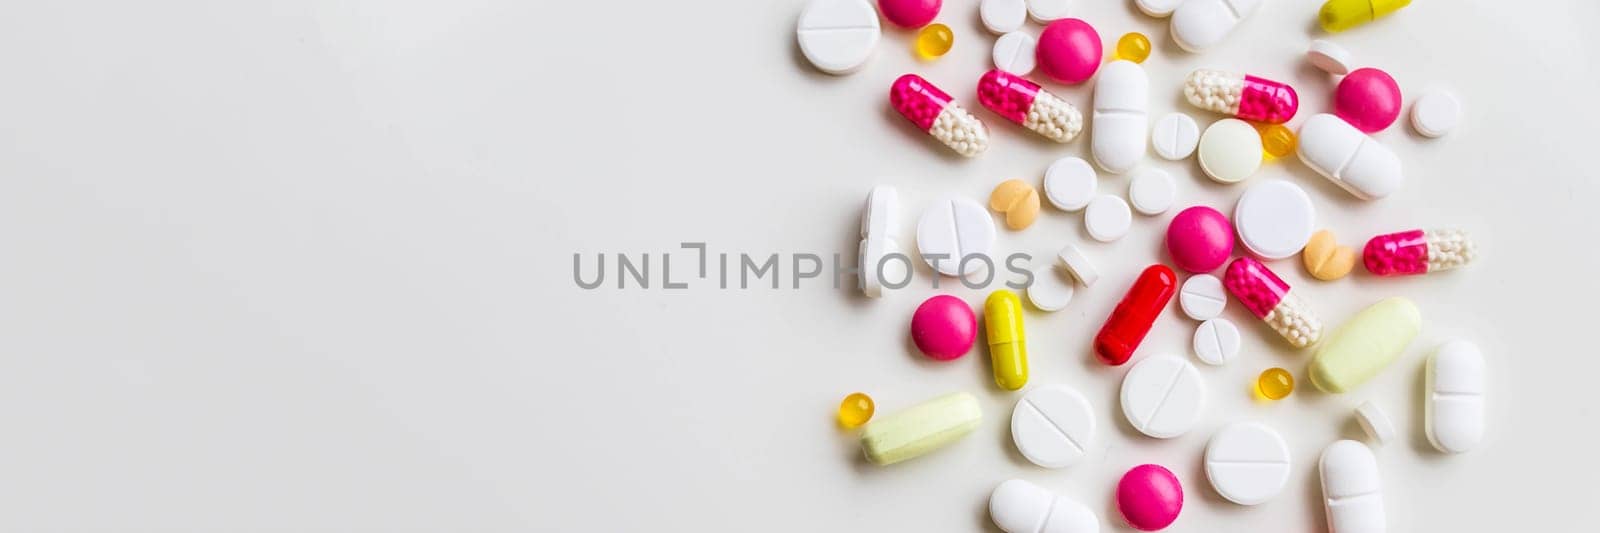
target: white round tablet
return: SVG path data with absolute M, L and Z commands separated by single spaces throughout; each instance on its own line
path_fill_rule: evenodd
M 1297 253 L 1305 246 L 1314 230 L 1315 210 L 1308 196 L 1299 186 L 1284 180 L 1271 180 L 1253 184 L 1242 194 L 1236 206 L 1233 218 L 1240 240 L 1249 251 L 1265 259 L 1284 259 Z
M 1036 65 L 1036 50 L 1037 40 L 1031 35 L 1022 31 L 1015 31 L 1003 35 L 997 39 L 992 51 L 992 60 L 997 69 L 1020 76 L 1026 76 L 1034 70 Z
M 1035 307 L 1043 311 L 1050 312 L 1058 311 L 1069 304 L 1075 292 L 1075 287 L 1070 275 L 1053 263 L 1047 263 L 1033 270 L 1033 278 L 1031 283 L 1026 289 L 1026 296 Z
M 1151 142 L 1157 154 L 1165 159 L 1177 161 L 1188 157 L 1195 151 L 1200 138 L 1200 132 L 1194 119 L 1185 114 L 1174 112 L 1163 116 L 1156 122 L 1152 129 Z
M 1157 438 L 1173 438 L 1185 433 L 1197 423 L 1201 416 L 1205 401 L 1205 388 L 1198 370 L 1185 359 L 1171 355 L 1156 355 L 1138 362 L 1126 375 L 1121 386 L 1120 397 L 1122 410 L 1130 425 L 1145 435 Z
M 1176 184 L 1172 177 L 1166 171 L 1151 167 L 1145 167 L 1139 171 L 1130 182 L 1129 199 L 1133 209 L 1144 215 L 1157 215 L 1169 210 L 1175 201 L 1176 189 Z
M 990 31 L 996 34 L 1004 34 L 1016 31 L 1022 28 L 1027 16 L 1025 0 L 982 0 L 979 7 L 980 17 L 983 25 Z
M 1047 24 L 1052 21 L 1067 17 L 1070 6 L 1071 0 L 1027 0 L 1026 5 L 1029 16 L 1034 20 L 1043 24 Z
M 1085 254 L 1075 245 L 1068 244 L 1057 253 L 1058 263 L 1063 267 L 1085 287 L 1092 286 L 1098 278 L 1098 273 Z
M 1095 431 L 1095 420 L 1089 401 L 1077 391 L 1064 385 L 1035 387 L 1016 403 L 1011 420 L 1011 431 L 1014 442 L 1022 455 L 1035 464 L 1047 468 L 1061 468 L 1076 463 L 1084 456 Z
M 1077 157 L 1064 157 L 1051 164 L 1045 172 L 1044 183 L 1045 196 L 1050 203 L 1059 209 L 1066 211 L 1077 211 L 1085 208 L 1095 196 L 1098 180 L 1096 170 L 1086 161 Z
M 1140 11 L 1147 15 L 1158 18 L 1164 18 L 1171 15 L 1184 0 L 1135 0 L 1135 4 Z
M 1347 74 L 1352 70 L 1351 63 L 1351 55 L 1349 51 L 1342 47 L 1329 41 L 1313 40 L 1307 53 L 1307 58 L 1315 67 L 1330 74 L 1339 75 Z
M 1220 317 L 1207 320 L 1198 327 L 1194 335 L 1192 343 L 1197 357 L 1202 361 L 1211 365 L 1222 365 L 1236 356 L 1240 348 L 1241 338 L 1238 328 L 1231 321 Z
M 1205 469 L 1208 480 L 1219 495 L 1239 505 L 1254 505 L 1266 502 L 1281 492 L 1287 483 L 1291 471 L 1289 450 L 1282 436 L 1270 427 L 1254 422 L 1233 423 L 1222 429 L 1211 438 L 1205 450 Z
M 1460 122 L 1462 116 L 1461 103 L 1452 93 L 1440 91 L 1427 92 L 1413 103 L 1410 115 L 1412 124 L 1418 133 L 1431 138 L 1441 137 L 1456 127 Z
M 1132 215 L 1128 204 L 1119 197 L 1112 195 L 1099 195 L 1092 200 L 1085 211 L 1085 227 L 1092 238 L 1102 242 L 1111 242 L 1119 239 L 1127 233 L 1131 226 Z
M 1205 173 L 1214 180 L 1223 183 L 1236 183 L 1249 177 L 1261 166 L 1263 149 L 1259 133 L 1248 122 L 1230 118 L 1220 120 L 1209 126 L 1201 136 L 1198 149 L 1200 166 Z
M 1357 408 L 1356 415 L 1358 423 L 1371 438 L 1376 445 L 1381 445 L 1395 438 L 1396 431 L 1391 421 L 1384 411 L 1369 400 Z
M 797 24 L 797 38 L 803 56 L 821 71 L 832 74 L 845 74 L 857 70 L 870 58 L 881 35 L 878 13 L 873 5 L 866 0 L 811 0 L 803 10 Z
M 1190 277 L 1182 286 L 1179 297 L 1180 301 L 1180 306 L 1185 314 L 1191 318 L 1200 321 L 1206 321 L 1220 316 L 1228 299 L 1220 280 L 1211 274 L 1199 274 Z
M 984 207 L 971 199 L 959 197 L 947 197 L 937 201 L 925 211 L 919 221 L 917 229 L 917 249 L 924 260 L 939 273 L 951 276 L 957 276 L 979 272 L 990 264 L 976 258 L 963 263 L 962 257 L 978 255 L 987 256 L 996 238 L 996 231 L 992 217 Z

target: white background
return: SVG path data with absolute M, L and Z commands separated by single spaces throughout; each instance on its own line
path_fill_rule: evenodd
M 1004 178 L 1038 179 L 1053 159 L 1086 153 L 1088 138 L 1053 146 L 977 107 L 973 91 L 994 40 L 977 24 L 976 1 L 949 0 L 939 19 L 956 30 L 955 49 L 931 64 L 912 58 L 908 31 L 887 30 L 870 65 L 850 77 L 821 76 L 799 57 L 792 32 L 802 1 L 586 2 L 356 0 L 251 2 L 66 0 L 10 3 L 0 23 L 0 493 L 0 531 L 965 531 L 992 529 L 984 506 L 992 486 L 1024 477 L 1090 504 L 1110 531 L 1125 530 L 1110 504 L 1114 482 L 1129 466 L 1156 461 L 1179 473 L 1187 500 L 1174 531 L 1318 531 L 1324 526 L 1314 458 L 1333 439 L 1358 436 L 1351 409 L 1373 399 L 1393 416 L 1403 437 L 1378 451 L 1392 531 L 1579 530 L 1597 499 L 1594 321 L 1597 183 L 1593 172 L 1600 9 L 1593 2 L 1426 1 L 1332 39 L 1397 77 L 1408 99 L 1433 86 L 1450 86 L 1466 103 L 1467 122 L 1447 139 L 1423 140 L 1401 123 L 1376 136 L 1404 160 L 1408 182 L 1388 200 L 1358 202 L 1294 160 L 1268 162 L 1253 180 L 1285 178 L 1303 186 L 1344 245 L 1409 227 L 1463 227 L 1480 241 L 1483 259 L 1461 271 L 1404 279 L 1310 280 L 1294 259 L 1271 263 L 1332 327 L 1381 296 L 1409 296 L 1424 310 L 1425 330 L 1400 360 L 1363 388 L 1337 397 L 1316 392 L 1304 378 L 1308 352 L 1295 353 L 1233 302 L 1227 313 L 1244 330 L 1245 354 L 1226 367 L 1202 367 L 1211 395 L 1203 423 L 1184 437 L 1159 442 L 1133 433 L 1113 401 L 1124 370 L 1092 362 L 1089 340 L 1139 268 L 1166 259 L 1161 238 L 1170 215 L 1137 218 L 1129 236 L 1113 244 L 1089 243 L 1079 216 L 1047 208 L 1033 228 L 1002 232 L 995 252 L 1046 256 L 1067 242 L 1080 242 L 1105 274 L 1062 312 L 1026 314 L 1033 385 L 1069 383 L 1090 397 L 1101 424 L 1087 463 L 1054 472 L 1031 466 L 1013 450 L 1006 424 L 1017 395 L 994 388 L 983 347 L 952 363 L 925 361 L 906 340 L 910 312 L 927 296 L 946 291 L 977 305 L 986 293 L 945 284 L 935 291 L 924 266 L 911 287 L 874 302 L 815 278 L 798 289 L 718 290 L 710 279 L 677 291 L 661 290 L 660 253 L 673 252 L 675 281 L 694 273 L 694 254 L 677 243 L 704 240 L 712 253 L 784 254 L 783 284 L 790 284 L 789 253 L 841 254 L 853 262 L 859 210 L 872 184 L 896 185 L 902 198 L 902 242 L 911 245 L 915 219 L 932 198 L 952 193 L 981 201 Z M 1127 30 L 1153 36 L 1151 116 L 1179 109 L 1207 124 L 1217 117 L 1181 102 L 1180 79 L 1196 66 L 1244 71 L 1293 83 L 1303 100 L 1295 125 L 1327 107 L 1334 82 L 1302 62 L 1319 1 L 1272 1 L 1202 57 L 1178 51 L 1162 21 L 1139 15 L 1128 2 L 1080 1 L 1074 9 L 1110 43 Z M 975 435 L 932 455 L 883 469 L 868 465 L 832 415 L 840 398 L 856 389 L 872 394 L 885 414 L 952 390 L 978 394 L 987 417 Z M 1479 342 L 1491 362 L 1489 434 L 1480 449 L 1456 458 L 1434 453 L 1421 433 L 1421 368 L 1431 348 L 1454 336 Z M 1260 420 L 1284 432 L 1295 460 L 1286 492 L 1252 509 L 1216 497 L 1197 466 L 1207 437 L 1232 420 Z M 978 160 L 958 160 L 887 109 L 887 87 L 902 72 L 920 72 L 990 124 L 994 146 Z M 651 288 L 580 290 L 573 281 L 572 254 L 652 253 Z M 1177 176 L 1181 203 L 1230 209 L 1243 187 L 1208 183 L 1193 163 L 1151 159 Z M 1194 325 L 1172 305 L 1137 354 L 1186 353 Z M 1302 385 L 1289 399 L 1269 405 L 1250 398 L 1252 378 L 1269 365 L 1291 368 Z M 1086 110 L 1090 87 L 1046 86 Z M 1126 178 L 1105 175 L 1100 191 L 1125 195 Z

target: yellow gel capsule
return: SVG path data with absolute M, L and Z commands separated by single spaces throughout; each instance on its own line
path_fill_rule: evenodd
M 1292 375 L 1286 369 L 1274 367 L 1263 371 L 1258 377 L 1257 386 L 1258 393 L 1269 400 L 1279 400 L 1288 396 L 1293 391 L 1294 383 Z
M 840 425 L 846 428 L 854 428 L 860 426 L 870 420 L 875 410 L 874 402 L 866 393 L 856 392 L 847 396 L 841 403 L 838 409 L 837 418 Z
M 953 44 L 953 33 L 949 27 L 940 23 L 935 23 L 924 27 L 919 32 L 915 40 L 914 46 L 917 54 L 924 59 L 932 59 L 942 56 L 950 50 Z
M 1296 138 L 1294 132 L 1282 124 L 1267 124 L 1257 126 L 1262 141 L 1263 151 L 1273 158 L 1284 158 L 1295 152 Z
M 987 338 L 996 384 L 1005 390 L 1017 390 L 1022 388 L 1028 380 L 1028 370 L 1022 308 L 1019 298 L 1009 290 L 1002 289 L 994 292 L 985 300 L 985 321 Z
M 1373 304 L 1355 315 L 1324 338 L 1310 364 L 1309 373 L 1312 383 L 1325 392 L 1342 393 L 1357 387 L 1378 374 L 1399 356 L 1420 331 L 1421 325 L 1420 312 L 1412 302 L 1404 298 L 1392 297 Z
M 960 439 L 980 426 L 982 416 L 981 409 L 975 397 L 968 393 L 958 392 L 939 397 L 872 422 L 863 427 L 860 433 L 860 445 L 867 460 L 878 465 L 888 465 L 923 455 Z
M 1387 15 L 1409 5 L 1410 0 L 1328 0 L 1321 8 L 1319 14 L 1319 22 L 1324 30 L 1331 33 L 1343 31 Z
M 1116 58 L 1141 64 L 1149 55 L 1151 51 L 1151 44 L 1148 38 L 1141 33 L 1131 32 L 1120 37 L 1116 45 L 1115 52 Z

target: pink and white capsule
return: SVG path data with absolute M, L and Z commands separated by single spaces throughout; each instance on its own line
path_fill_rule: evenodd
M 992 69 L 980 79 L 978 86 L 978 99 L 983 106 L 1009 120 L 1058 143 L 1068 142 L 1080 134 L 1083 124 L 1083 115 L 1076 107 L 1043 89 L 1038 85 L 1019 76 L 997 69 Z
M 1197 69 L 1189 74 L 1184 83 L 1184 94 L 1191 104 L 1201 108 L 1249 121 L 1271 123 L 1285 123 L 1296 114 L 1298 107 L 1298 97 L 1294 89 L 1286 84 L 1249 75 L 1206 69 Z
M 1257 260 L 1247 257 L 1239 257 L 1228 266 L 1223 283 L 1226 289 L 1253 314 L 1264 321 L 1294 347 L 1303 348 L 1318 341 L 1322 332 L 1321 321 L 1311 313 L 1306 303 L 1291 291 L 1291 287 Z
M 1461 230 L 1410 230 L 1375 237 L 1368 241 L 1363 252 L 1363 262 L 1368 271 L 1375 275 L 1382 276 L 1414 275 L 1455 268 L 1466 264 L 1476 258 L 1476 245 Z
M 982 153 L 988 146 L 989 134 L 985 124 L 953 102 L 950 96 L 921 77 L 914 74 L 905 74 L 898 78 L 891 87 L 890 96 L 891 106 L 920 129 L 962 155 L 972 157 Z

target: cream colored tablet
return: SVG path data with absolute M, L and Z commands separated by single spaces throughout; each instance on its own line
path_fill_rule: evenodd
M 1200 166 L 1207 176 L 1220 183 L 1235 183 L 1250 177 L 1260 168 L 1262 160 L 1262 145 L 1259 133 L 1247 122 L 1232 118 L 1215 121 L 1201 136 L 1198 149 Z
M 917 457 L 957 441 L 977 428 L 982 420 L 981 409 L 976 398 L 970 394 L 962 392 L 938 397 L 900 412 L 870 421 L 860 431 L 860 445 L 867 459 L 874 464 L 887 465 Z

